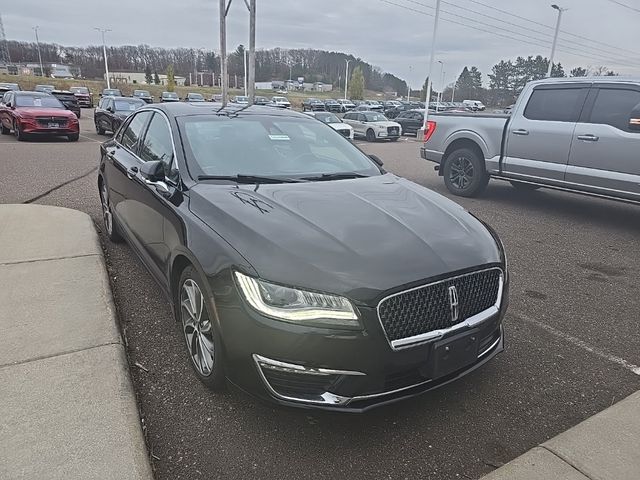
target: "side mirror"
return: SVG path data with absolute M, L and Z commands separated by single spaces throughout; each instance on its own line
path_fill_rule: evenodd
M 106 108 L 106 110 L 112 113 L 114 113 L 114 111 L 113 107 L 110 106 Z
M 630 117 L 629 124 L 628 126 L 630 131 L 636 132 L 640 132 L 640 105 L 639 103 L 632 111 Z
M 368 155 L 370 159 L 374 161 L 379 167 L 383 167 L 383 163 L 381 159 L 378 156 L 374 155 Z
M 156 182 L 165 180 L 165 172 L 164 163 L 161 161 L 149 161 L 142 164 L 140 171 L 141 176 L 146 180 L 150 182 Z

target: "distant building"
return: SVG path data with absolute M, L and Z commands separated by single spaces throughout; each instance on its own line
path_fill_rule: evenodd
M 82 76 L 79 68 L 71 65 L 58 64 L 52 63 L 43 63 L 44 70 L 48 73 L 51 78 L 69 79 Z M 25 64 L 9 64 L 0 69 L 0 71 L 5 71 L 9 74 L 18 75 L 25 75 L 42 76 L 41 68 L 39 63 L 27 63 Z
M 291 81 L 288 80 L 284 81 L 256 82 L 254 87 L 258 90 L 276 90 L 280 88 L 284 88 L 290 91 L 295 89 L 297 90 L 324 92 L 328 92 L 333 90 L 333 85 L 320 82 L 310 83 L 305 82 L 301 83 L 298 81 Z
M 143 85 L 147 85 L 145 72 L 109 72 L 109 78 L 112 83 L 136 84 Z M 174 78 L 177 86 L 184 86 L 187 78 L 175 75 Z M 167 85 L 167 75 L 163 74 L 158 74 L 160 85 Z M 154 78 L 155 74 L 152 74 L 152 78 Z M 106 81 L 106 73 L 104 77 Z

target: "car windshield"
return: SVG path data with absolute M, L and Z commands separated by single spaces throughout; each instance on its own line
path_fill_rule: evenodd
M 69 90 L 72 91 L 73 93 L 88 94 L 89 92 L 89 91 L 87 87 L 73 87 Z
M 388 120 L 384 115 L 376 113 L 364 113 L 367 122 L 381 122 L 388 121 Z
M 366 176 L 379 175 L 380 171 L 369 158 L 340 134 L 312 119 L 308 119 L 254 115 L 231 118 L 225 116 L 199 115 L 181 117 L 180 122 L 181 135 L 185 143 L 189 170 L 196 177 L 203 175 L 224 176 L 247 175 L 297 178 L 348 172 Z
M 273 97 L 272 100 L 276 102 L 288 102 L 287 98 L 285 97 Z
M 244 96 L 237 96 L 236 99 L 237 102 L 241 102 L 244 103 L 248 102 L 248 97 Z
M 3 88 L 13 90 L 18 90 L 18 84 L 12 83 L 0 83 L 0 88 Z
M 148 91 L 140 90 L 136 90 L 135 92 L 134 90 L 134 95 L 141 97 L 149 97 L 150 95 Z
M 174 92 L 163 92 L 162 96 L 165 98 L 178 98 L 177 94 Z
M 115 100 L 115 111 L 133 111 L 146 104 L 138 99 L 132 99 L 128 100 Z
M 63 109 L 65 108 L 61 102 L 56 98 L 50 95 L 16 95 L 15 102 L 17 107 L 51 108 L 58 108 Z
M 331 113 L 317 113 L 314 117 L 324 123 L 341 123 L 341 120 L 335 115 Z
M 111 95 L 116 96 L 121 95 L 120 91 L 116 89 L 107 89 L 103 90 L 103 95 Z
M 36 90 L 42 90 L 40 91 L 49 90 L 53 90 L 55 87 L 52 85 L 37 85 L 36 88 Z

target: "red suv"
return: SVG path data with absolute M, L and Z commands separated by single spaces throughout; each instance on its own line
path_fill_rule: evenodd
M 0 104 L 0 129 L 2 134 L 10 134 L 12 130 L 19 141 L 24 141 L 30 136 L 35 134 L 42 135 L 67 136 L 69 141 L 77 141 L 79 137 L 79 121 L 75 114 L 67 109 L 58 99 L 48 93 L 10 91 L 5 93 Z

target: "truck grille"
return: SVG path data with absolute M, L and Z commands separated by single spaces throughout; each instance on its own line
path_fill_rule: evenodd
M 399 128 L 397 127 L 388 127 L 387 130 L 388 135 L 391 136 L 399 136 Z
M 378 315 L 383 327 L 390 342 L 427 333 L 435 330 L 446 329 L 463 322 L 467 319 L 490 308 L 498 303 L 502 273 L 499 268 L 487 269 L 444 280 L 387 297 L 378 305 Z M 449 290 L 453 285 L 456 289 L 458 302 L 457 319 L 454 319 L 454 314 L 451 303 Z

